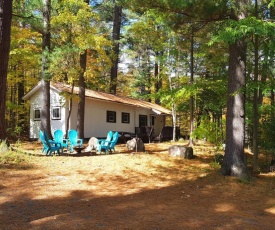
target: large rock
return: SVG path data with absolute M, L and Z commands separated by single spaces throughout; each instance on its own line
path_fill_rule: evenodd
M 88 143 L 88 148 L 87 146 L 86 151 L 90 151 L 98 149 L 97 148 L 98 139 L 94 137 L 91 137 Z
M 142 139 L 138 138 L 134 138 L 130 140 L 129 139 L 126 143 L 126 148 L 127 146 L 128 150 L 134 150 L 138 152 L 145 152 L 145 147 L 143 142 Z
M 187 159 L 192 159 L 193 157 L 193 149 L 192 147 L 188 147 L 181 145 L 173 145 L 168 148 L 168 152 L 170 156 L 174 156 L 174 157 L 176 156 L 181 157 Z

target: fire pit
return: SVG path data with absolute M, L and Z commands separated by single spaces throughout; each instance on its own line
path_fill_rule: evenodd
M 74 149 L 77 153 L 78 154 L 80 154 L 82 150 L 83 150 L 87 147 L 83 146 L 77 146 L 73 147 Z

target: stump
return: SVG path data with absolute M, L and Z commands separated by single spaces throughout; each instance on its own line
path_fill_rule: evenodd
M 98 149 L 97 148 L 98 139 L 94 137 L 91 137 L 88 143 L 88 148 L 87 146 L 86 151 L 90 151 Z
M 142 139 L 138 138 L 134 138 L 130 140 L 129 139 L 126 143 L 126 146 L 128 150 L 134 150 L 138 152 L 145 152 L 145 147 L 143 142 Z
M 170 156 L 177 156 L 181 157 L 185 159 L 192 159 L 193 157 L 193 149 L 192 147 L 188 147 L 181 145 L 173 145 L 168 148 L 168 152 Z

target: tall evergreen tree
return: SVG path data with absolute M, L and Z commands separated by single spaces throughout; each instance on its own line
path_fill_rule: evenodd
M 6 102 L 7 80 L 7 74 L 9 57 L 10 45 L 11 22 L 12 16 L 12 0 L 0 0 L 0 112 L 0 139 L 2 140 L 6 139 L 6 125 L 5 120 Z
M 86 49 L 81 53 L 80 54 L 80 65 L 81 71 L 79 75 L 78 86 L 79 84 L 79 97 L 80 99 L 78 104 L 77 123 L 77 130 L 79 137 L 80 138 L 84 138 L 84 123 L 85 105 L 85 87 L 86 89 L 85 82 L 86 63 L 87 61 L 87 51 Z M 85 3 L 89 4 L 89 0 L 84 0 Z
M 52 137 L 51 131 L 50 114 L 50 82 L 51 78 L 49 72 L 48 73 L 49 62 L 49 58 L 51 39 L 50 27 L 51 9 L 51 0 L 43 0 L 43 23 L 42 44 L 42 73 L 41 71 L 42 77 L 43 95 L 43 99 L 41 107 L 41 125 L 40 129 L 43 131 L 46 131 L 50 138 Z
M 117 4 L 117 2 L 115 1 L 113 17 L 113 30 L 112 34 L 113 44 L 113 51 L 114 55 L 112 63 L 111 72 L 110 89 L 110 93 L 116 94 L 117 85 L 118 69 L 119 58 L 120 48 L 119 42 L 120 38 L 121 23 L 122 17 L 122 6 Z
M 227 102 L 226 125 L 226 145 L 225 154 L 222 166 L 222 171 L 223 175 L 230 175 L 245 179 L 245 178 L 249 178 L 248 170 L 245 164 L 244 154 L 245 120 L 245 103 L 244 90 L 245 86 L 246 52 L 246 43 L 242 37 L 229 45 L 229 72 L 228 83 Z M 248 10 L 247 8 L 250 2 L 249 0 L 242 0 L 237 2 L 232 8 L 230 18 L 237 21 L 244 19 L 248 16 Z

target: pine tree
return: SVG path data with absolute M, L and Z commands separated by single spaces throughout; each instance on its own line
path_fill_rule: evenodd
M 0 110 L 1 111 L 0 116 L 0 139 L 5 141 L 6 137 L 6 122 L 5 116 L 6 106 L 6 102 L 7 80 L 7 74 L 9 57 L 10 45 L 11 22 L 12 16 L 12 0 L 9 1 L 5 0 L 0 0 L 0 55 Z

